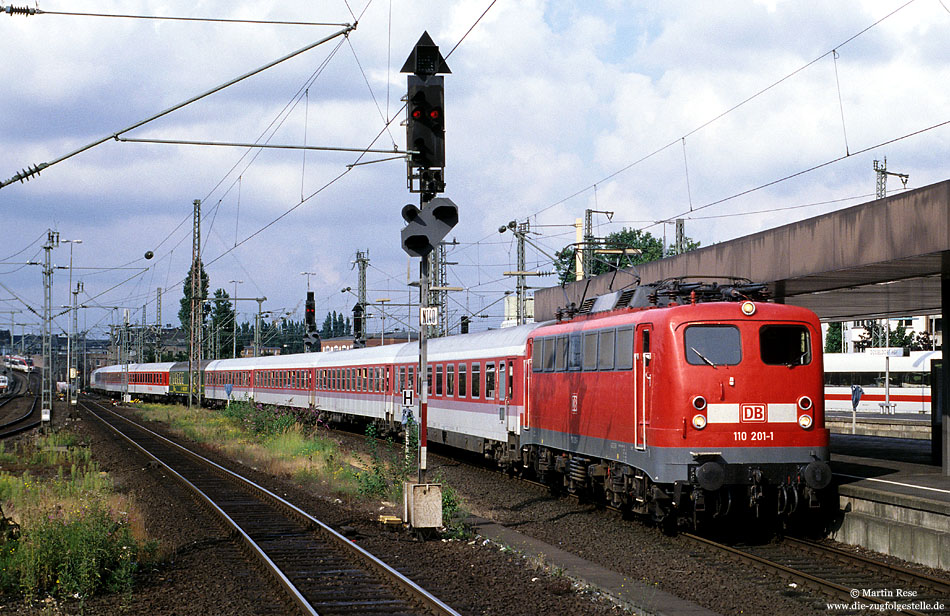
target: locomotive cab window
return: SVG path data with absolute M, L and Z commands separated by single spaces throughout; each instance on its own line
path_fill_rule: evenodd
M 809 330 L 805 327 L 798 325 L 766 325 L 761 328 L 759 336 L 762 362 L 768 365 L 785 365 L 789 367 L 811 364 L 811 351 Z
M 688 363 L 692 365 L 707 365 L 713 367 L 739 364 L 741 360 L 741 342 L 740 333 L 737 327 L 729 325 L 690 325 L 685 330 L 684 337 L 686 358 Z

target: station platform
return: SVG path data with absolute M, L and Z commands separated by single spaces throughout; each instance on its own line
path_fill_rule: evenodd
M 839 542 L 855 545 L 934 568 L 950 570 L 950 477 L 943 474 L 942 467 L 931 465 L 931 446 L 929 440 L 859 435 L 847 434 L 832 434 L 830 443 L 831 465 L 838 491 L 841 514 L 831 536 Z
M 931 417 L 929 413 L 906 413 L 884 414 L 877 412 L 860 411 L 853 416 L 851 410 L 826 409 L 825 416 L 825 425 L 834 434 L 851 434 L 867 436 L 876 436 L 902 439 L 931 440 Z

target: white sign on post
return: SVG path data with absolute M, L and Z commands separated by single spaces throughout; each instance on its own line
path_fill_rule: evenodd
M 403 389 L 402 392 L 402 406 L 410 407 L 414 405 L 414 389 Z
M 433 326 L 438 324 L 438 307 L 425 307 L 420 310 L 420 325 L 425 326 Z

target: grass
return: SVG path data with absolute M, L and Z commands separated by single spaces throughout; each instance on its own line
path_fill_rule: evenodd
M 277 408 L 239 400 L 219 411 L 197 408 L 188 409 L 180 405 L 137 404 L 136 408 L 144 418 L 165 423 L 175 431 L 195 441 L 211 445 L 226 455 L 268 473 L 287 476 L 304 485 L 326 488 L 339 497 L 380 499 L 401 502 L 403 483 L 413 478 L 416 468 L 417 429 L 410 425 L 408 455 L 405 445 L 389 439 L 381 443 L 372 424 L 367 427 L 366 437 L 367 454 L 361 455 L 342 450 L 324 429 L 325 425 L 314 410 Z M 465 516 L 460 495 L 439 477 L 442 484 L 443 518 L 450 537 L 463 537 L 467 531 L 461 523 Z
M 226 455 L 268 473 L 292 477 L 304 484 L 323 485 L 340 497 L 352 497 L 358 493 L 356 473 L 352 467 L 358 461 L 343 450 L 318 426 L 316 414 L 305 410 L 293 411 L 255 404 L 247 401 L 238 401 L 219 411 L 200 408 L 189 409 L 181 405 L 140 404 L 135 406 L 143 418 L 165 423 L 175 432 L 191 439 L 214 447 Z
M 46 596 L 84 598 L 100 592 L 131 592 L 135 572 L 142 559 L 153 557 L 157 545 L 147 539 L 141 519 L 130 498 L 114 492 L 111 480 L 92 460 L 90 450 L 79 443 L 75 435 L 63 430 L 18 447 L 17 456 L 22 468 L 16 473 L 0 471 L 0 587 L 4 594 L 32 599 Z

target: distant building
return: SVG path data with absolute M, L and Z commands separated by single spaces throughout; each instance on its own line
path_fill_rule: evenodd
M 519 325 L 518 318 L 518 305 L 517 296 L 513 294 L 505 297 L 504 306 L 504 319 L 501 324 L 501 328 L 511 327 Z M 534 323 L 534 297 L 525 297 L 525 312 L 526 314 L 525 323 Z

